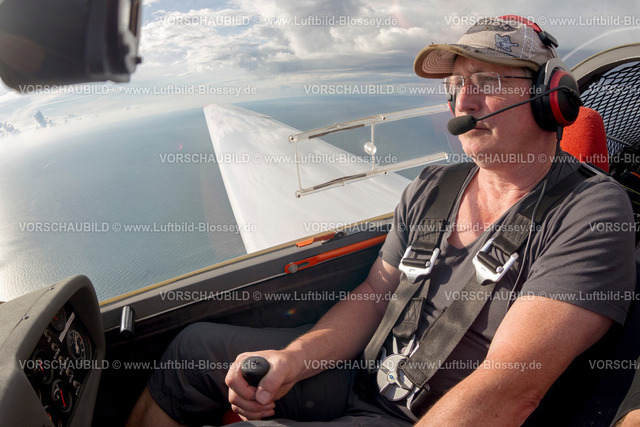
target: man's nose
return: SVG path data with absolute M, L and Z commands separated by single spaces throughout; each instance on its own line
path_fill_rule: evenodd
M 456 97 L 456 106 L 455 104 L 456 111 L 463 112 L 474 111 L 479 109 L 479 98 L 480 94 L 478 88 L 471 83 L 470 79 L 465 79 L 464 84 L 461 88 L 460 86 L 458 93 Z

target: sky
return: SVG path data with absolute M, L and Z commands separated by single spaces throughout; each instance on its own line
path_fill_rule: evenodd
M 33 116 L 39 110 L 50 123 L 72 125 L 106 122 L 217 103 L 237 103 L 258 100 L 345 93 L 351 91 L 400 94 L 408 88 L 435 87 L 438 83 L 418 78 L 412 71 L 413 58 L 421 48 L 432 42 L 454 42 L 482 16 L 516 14 L 533 20 L 559 40 L 561 54 L 570 66 L 592 53 L 618 45 L 640 40 L 640 11 L 635 0 L 604 2 L 600 0 L 582 0 L 579 9 L 574 2 L 515 0 L 367 0 L 143 0 L 141 39 L 139 51 L 144 60 L 128 83 L 117 85 L 110 82 L 76 86 L 28 95 L 20 94 L 0 84 L 0 122 L 8 123 L 21 132 L 31 131 L 39 126 Z

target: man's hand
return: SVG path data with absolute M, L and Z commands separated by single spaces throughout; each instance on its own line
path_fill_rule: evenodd
M 258 352 L 243 353 L 238 356 L 228 371 L 225 382 L 229 388 L 228 398 L 233 411 L 237 413 L 243 420 L 251 420 L 260 419 L 274 415 L 275 401 L 288 393 L 298 380 L 303 370 L 303 363 L 297 359 L 295 355 L 286 351 L 267 350 Z M 250 386 L 243 377 L 240 368 L 244 360 L 252 356 L 262 356 L 270 362 L 270 369 L 257 387 Z
M 240 354 L 230 368 L 225 380 L 229 390 L 229 400 L 233 410 L 245 420 L 266 418 L 274 414 L 275 401 L 281 398 L 298 382 L 322 372 L 325 368 L 315 368 L 306 366 L 304 361 L 317 360 L 326 361 L 351 360 L 361 352 L 371 338 L 382 318 L 391 296 L 398 286 L 400 275 L 400 271 L 378 257 L 373 265 L 366 280 L 351 292 L 351 297 L 338 302 L 329 310 L 311 330 L 294 341 L 282 351 L 269 350 Z M 262 356 L 270 362 L 270 370 L 257 387 L 249 386 L 242 375 L 240 369 L 242 362 L 250 356 Z

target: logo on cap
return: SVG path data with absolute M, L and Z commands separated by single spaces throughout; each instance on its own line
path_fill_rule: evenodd
M 508 52 L 512 52 L 510 47 L 518 47 L 519 45 L 520 44 L 511 42 L 510 36 L 506 35 L 507 36 L 501 36 L 497 34 L 495 34 L 495 41 L 496 47 L 503 50 Z

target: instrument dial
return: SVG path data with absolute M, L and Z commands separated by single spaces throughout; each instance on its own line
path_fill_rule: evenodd
M 45 384 L 49 383 L 53 378 L 54 374 L 53 369 L 49 355 L 43 350 L 38 350 L 32 358 L 32 362 L 29 370 L 33 377 L 37 379 L 40 383 Z
M 58 409 L 61 412 L 65 413 L 70 411 L 72 407 L 72 393 L 69 387 L 66 383 L 61 380 L 57 380 L 53 382 L 51 389 L 51 397 L 54 404 Z
M 72 359 L 77 360 L 89 360 L 91 357 L 91 352 L 90 345 L 87 339 L 78 330 L 74 329 L 70 329 L 67 336 L 67 347 L 70 355 Z
M 64 329 L 66 325 L 67 320 L 67 316 L 66 312 L 64 308 L 62 308 L 62 309 L 58 311 L 51 321 L 51 326 L 58 332 L 62 332 Z

